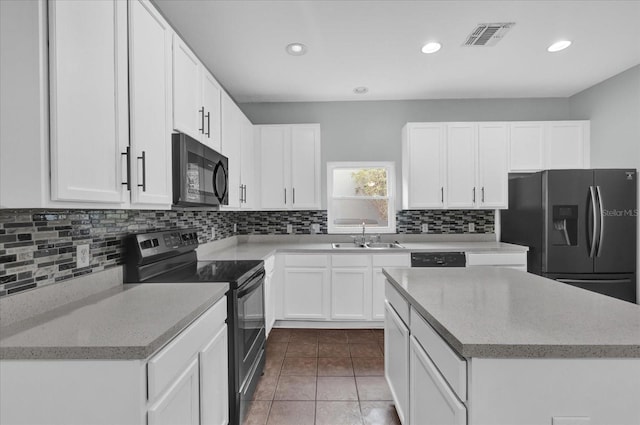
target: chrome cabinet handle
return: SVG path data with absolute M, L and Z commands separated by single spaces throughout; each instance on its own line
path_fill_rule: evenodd
M 142 191 L 146 193 L 146 155 L 145 151 L 142 151 L 142 155 L 139 157 L 136 158 L 140 160 L 142 160 L 142 184 L 137 185 L 138 187 L 142 187 Z
M 444 203 L 444 189 L 445 188 L 441 187 L 441 203 Z
M 292 188 L 292 204 L 295 204 L 295 188 Z
M 591 206 L 592 207 L 591 211 L 593 219 L 592 228 L 591 245 L 589 248 L 589 257 L 594 257 L 595 253 L 596 246 L 597 240 L 597 222 L 596 215 L 597 217 L 596 204 L 596 197 L 594 189 L 595 187 L 591 186 L 589 187 Z
M 476 190 L 475 186 L 472 190 L 472 202 L 475 203 L 476 201 Z
M 248 186 L 244 185 L 244 202 L 247 203 L 247 187 Z
M 287 202 L 287 191 L 285 187 L 284 189 L 284 203 L 286 206 Z
M 130 148 L 131 147 L 127 146 L 126 151 L 121 153 L 121 156 L 125 156 L 126 158 L 126 182 L 122 182 L 122 185 L 126 185 L 127 189 L 127 190 L 131 190 L 131 171 L 130 152 Z
M 600 256 L 602 244 L 604 233 L 604 216 L 603 201 L 600 186 L 596 186 L 596 190 L 599 208 L 599 238 L 597 243 L 597 247 L 596 256 Z
M 483 186 L 481 189 L 481 202 L 484 203 L 485 201 L 485 189 Z
M 201 114 L 201 127 L 199 130 L 203 135 L 204 133 L 204 121 L 205 117 L 204 110 L 204 105 L 199 111 Z
M 207 138 L 210 138 L 210 112 L 207 112 L 206 116 L 207 118 L 207 130 L 206 134 Z
M 239 202 L 242 203 L 244 202 L 243 195 L 243 189 L 244 185 L 241 184 L 239 187 L 240 192 L 239 193 Z

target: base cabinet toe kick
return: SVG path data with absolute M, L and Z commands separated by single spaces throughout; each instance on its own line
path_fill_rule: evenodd
M 459 355 L 387 279 L 385 283 L 385 376 L 390 387 L 398 415 L 403 425 L 512 425 L 539 424 L 566 425 L 611 424 L 639 424 L 640 418 L 640 358 L 465 358 Z

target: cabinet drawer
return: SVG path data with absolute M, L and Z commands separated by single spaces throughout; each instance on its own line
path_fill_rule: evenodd
M 324 255 L 285 255 L 285 267 L 328 267 L 328 256 Z
M 388 280 L 385 280 L 385 297 L 389 303 L 397 313 L 400 318 L 402 319 L 405 324 L 409 325 L 410 314 L 409 311 L 409 304 L 407 300 L 390 284 Z
M 467 387 L 467 366 L 466 361 L 457 354 L 423 318 L 413 309 L 411 309 L 411 333 L 425 350 L 440 372 L 456 394 L 462 401 L 466 400 Z
M 482 266 L 486 265 L 501 266 L 519 265 L 518 266 L 526 265 L 527 261 L 526 257 L 526 253 L 467 253 L 467 266 Z
M 184 371 L 189 361 L 194 358 L 200 349 L 215 336 L 219 329 L 224 326 L 227 315 L 227 302 L 225 296 L 215 304 L 148 361 L 147 367 L 148 379 L 148 399 L 152 401 L 172 382 L 176 379 L 180 372 Z
M 331 255 L 331 262 L 333 267 L 368 267 L 370 263 L 370 255 L 352 255 L 349 254 L 345 255 Z
M 410 267 L 410 254 L 397 254 L 393 255 L 383 254 L 373 254 L 372 257 L 372 262 L 374 267 Z

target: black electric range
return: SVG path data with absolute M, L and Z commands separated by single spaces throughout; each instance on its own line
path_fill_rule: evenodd
M 229 261 L 225 260 L 207 261 L 197 261 L 197 229 L 174 229 L 147 233 L 133 234 L 127 240 L 127 260 L 125 264 L 125 282 L 134 283 L 228 282 L 229 286 L 227 294 L 227 306 L 229 381 L 229 424 L 236 425 L 241 424 L 245 415 L 256 386 L 264 368 L 266 335 L 265 330 L 264 297 L 264 263 L 260 260 L 251 260 Z

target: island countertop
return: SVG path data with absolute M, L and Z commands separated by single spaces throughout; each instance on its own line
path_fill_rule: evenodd
M 385 268 L 384 273 L 390 282 L 407 300 L 410 304 L 463 358 L 592 358 L 613 357 L 640 358 L 640 306 L 524 272 L 505 268 L 483 267 L 459 268 Z

